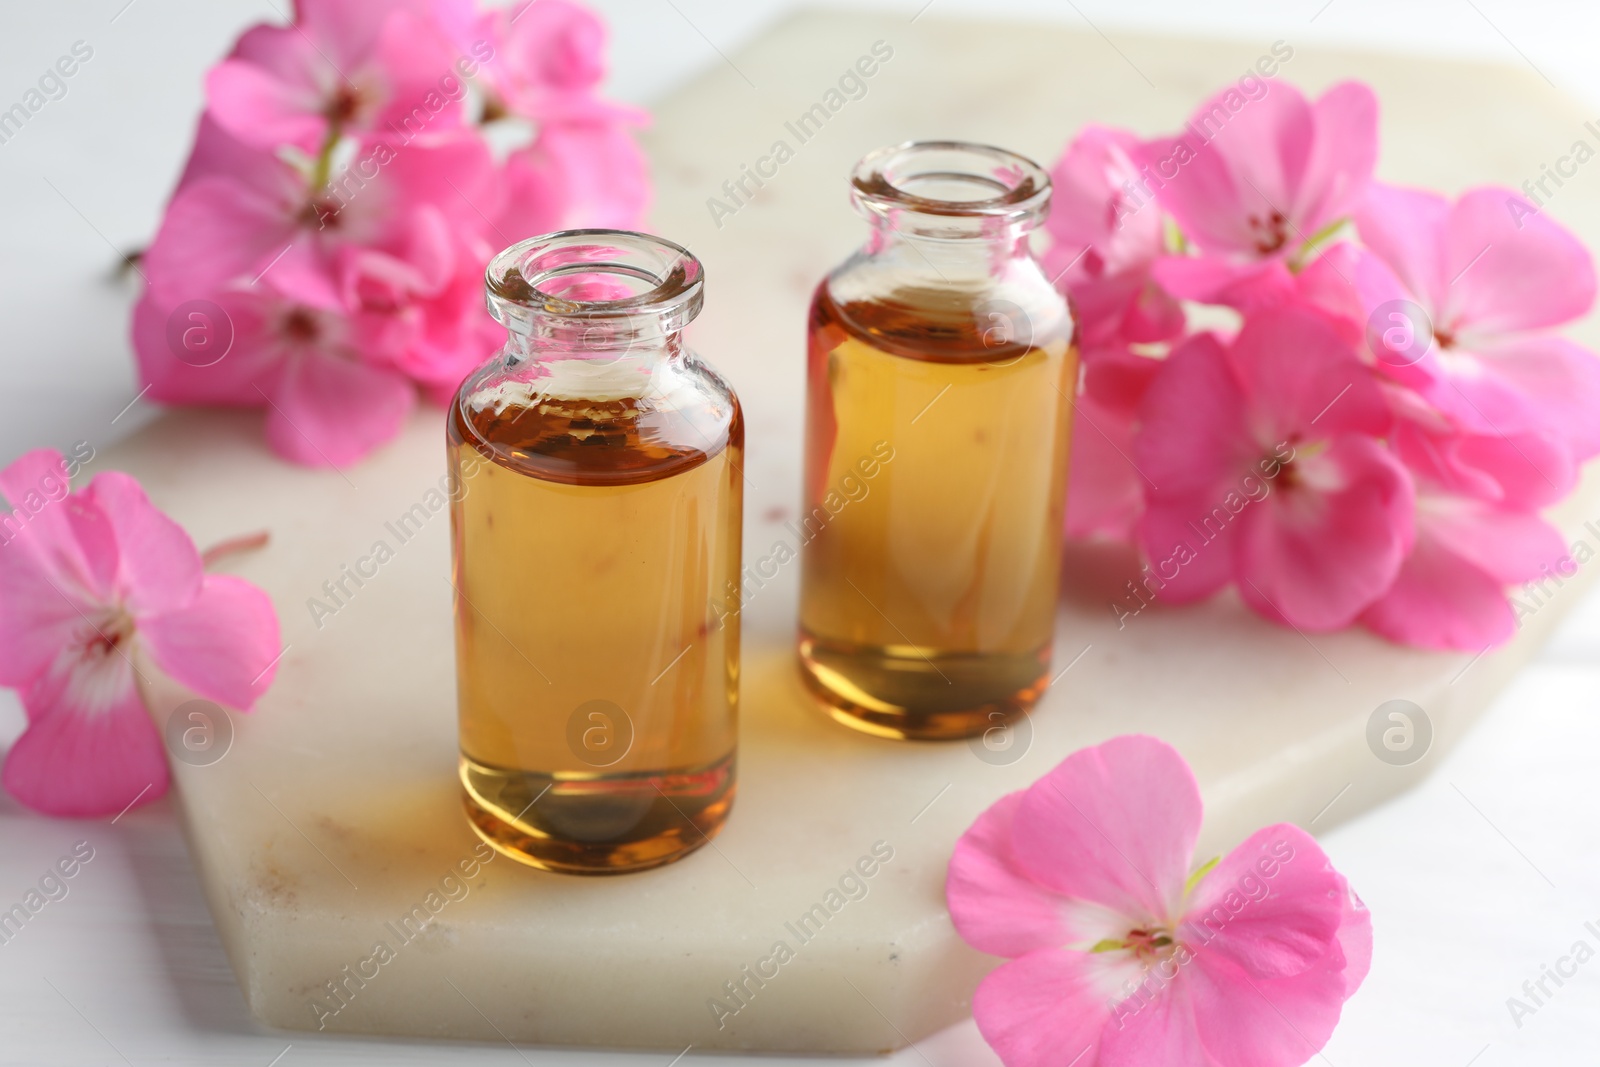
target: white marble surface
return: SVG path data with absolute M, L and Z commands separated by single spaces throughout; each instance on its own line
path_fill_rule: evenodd
M 1329 1063 L 1589 1063 L 1600 971 L 1583 971 L 1516 1031 L 1504 1001 L 1566 950 L 1600 909 L 1592 779 L 1600 613 L 1592 599 L 1497 703 L 1488 721 L 1415 792 L 1323 838 L 1374 909 L 1379 944 L 1373 974 L 1326 1053 Z M 8 803 L 0 809 L 0 901 L 17 897 L 78 840 L 90 840 L 96 856 L 21 939 L 0 948 L 0 1062 L 25 1063 L 293 1063 L 494 1062 L 664 1064 L 672 1057 L 415 1044 L 273 1034 L 249 1022 L 166 803 L 132 813 L 115 825 L 56 823 L 27 816 Z M 210 8 L 211 27 L 187 15 L 179 34 L 172 14 L 145 0 L 101 30 L 120 4 L 34 15 L 28 32 L 0 40 L 5 69 L 17 84 L 88 26 L 143 44 L 120 57 L 105 49 L 107 81 L 77 84 L 36 143 L 0 145 L 0 180 L 8 187 L 6 230 L 25 254 L 6 257 L 5 315 L 11 345 L 4 357 L 7 456 L 41 440 L 107 439 L 140 415 L 137 409 L 106 427 L 132 393 L 121 341 L 125 294 L 71 289 L 110 253 L 93 229 L 127 245 L 149 228 L 184 135 L 167 112 L 192 101 L 195 73 L 239 21 L 237 10 Z M 1272 39 L 1290 28 L 1310 36 L 1364 15 L 1398 47 L 1397 19 L 1376 21 L 1377 6 L 1338 0 L 1333 7 L 1263 20 L 1239 9 L 1228 16 Z M 1482 9 L 1545 69 L 1555 65 L 1534 42 L 1574 38 L 1575 16 L 1524 7 L 1514 20 L 1486 4 Z M 898 1054 L 895 1062 L 967 1065 L 993 1062 L 967 1023 Z M 654 37 L 630 54 L 681 62 L 706 43 L 687 34 L 663 48 L 661 11 L 644 12 Z M 682 9 L 729 53 L 739 27 L 686 3 Z M 1503 38 L 1481 26 L 1474 47 L 1516 59 Z M 1082 10 L 1126 48 L 1109 13 L 1085 3 Z M 77 203 L 78 217 L 37 180 L 51 177 Z M 110 75 L 130 73 L 142 63 L 137 89 L 126 93 Z M 1476 17 L 1455 11 L 1445 38 Z M 85 314 L 68 303 L 68 292 L 102 314 Z M 73 395 L 65 410 L 38 401 Z

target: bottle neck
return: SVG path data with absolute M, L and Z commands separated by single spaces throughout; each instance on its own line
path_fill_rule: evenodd
M 558 399 L 606 401 L 642 398 L 669 392 L 688 355 L 681 331 L 628 328 L 626 323 L 611 322 L 572 331 L 563 329 L 555 335 L 530 335 L 511 330 L 502 352 L 503 371 L 516 380 L 527 384 L 532 395 Z
M 903 215 L 897 218 L 873 218 L 872 232 L 863 253 L 895 270 L 904 281 L 922 280 L 931 286 L 959 286 L 984 284 L 1038 268 L 1029 243 L 1029 227 L 999 220 L 984 220 L 986 224 L 958 236 L 952 235 L 946 222 L 935 234 Z

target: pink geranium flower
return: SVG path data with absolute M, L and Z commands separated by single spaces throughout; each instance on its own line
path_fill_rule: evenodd
M 592 10 L 566 0 L 533 0 L 487 11 L 480 19 L 479 31 L 496 43 L 493 58 L 483 67 L 491 117 L 502 113 L 533 124 L 532 141 L 508 154 L 502 171 L 505 211 L 494 220 L 497 230 L 522 235 L 579 227 L 633 228 L 642 217 L 650 196 L 645 159 L 629 129 L 647 124 L 647 113 L 602 99 L 595 93 L 605 74 L 606 26 Z
M 1506 586 L 1570 572 L 1572 565 L 1559 532 L 1539 516 L 1538 509 L 1564 495 L 1576 481 L 1577 469 L 1564 439 L 1534 430 L 1513 436 L 1465 432 L 1411 391 L 1391 385 L 1385 389 L 1397 416 L 1391 439 L 1397 456 L 1405 462 L 1416 486 L 1415 540 L 1392 586 L 1361 615 L 1363 624 L 1389 639 L 1428 648 L 1481 652 L 1512 637 L 1518 621 L 1506 594 Z
M 1146 481 L 1132 460 L 1139 411 L 1150 383 L 1160 370 L 1161 360 L 1139 355 L 1125 346 L 1084 350 L 1081 356 L 1082 384 L 1075 405 L 1069 461 L 1069 487 L 1066 514 L 1066 535 L 1076 538 L 1129 539 L 1143 510 Z
M 416 404 L 416 388 L 399 367 L 366 362 L 354 346 L 355 321 L 343 315 L 307 305 L 268 291 L 227 290 L 214 297 L 234 336 L 229 352 L 217 363 L 198 366 L 179 359 L 171 345 L 166 310 L 148 294 L 135 309 L 134 337 L 142 374 L 154 400 L 172 403 L 265 406 L 267 442 L 283 457 L 310 466 L 340 466 L 353 462 L 396 434 Z
M 1521 434 L 1551 430 L 1563 436 L 1579 460 L 1600 454 L 1600 363 L 1591 352 L 1545 331 L 1582 317 L 1595 303 L 1596 280 L 1592 257 L 1579 240 L 1511 191 L 1492 187 L 1470 190 L 1453 203 L 1433 193 L 1375 184 L 1356 216 L 1358 231 L 1369 249 L 1356 282 L 1375 321 L 1377 367 L 1415 390 L 1466 431 L 1481 434 Z M 1392 319 L 1403 331 L 1404 345 L 1383 344 Z M 1426 322 L 1410 323 L 1402 300 L 1421 307 Z
M 165 791 L 169 777 L 160 738 L 141 699 L 138 682 L 146 669 L 157 668 L 201 697 L 247 712 L 271 683 L 279 650 L 279 629 L 271 602 L 260 589 L 234 576 L 205 574 L 200 555 L 182 528 L 150 504 L 135 479 L 118 472 L 101 473 L 82 491 L 68 494 L 63 457 L 52 450 L 36 450 L 0 471 L 0 491 L 12 510 L 0 520 L 0 684 L 20 690 L 29 725 L 6 756 L 1 778 L 7 791 L 31 808 L 54 815 L 90 816 L 117 812 L 137 799 L 154 799 Z
M 1391 587 L 1361 614 L 1363 624 L 1388 639 L 1426 648 L 1480 652 L 1509 640 L 1518 623 L 1505 591 L 1507 586 L 1548 576 L 1570 574 L 1572 566 L 1560 533 L 1536 513 L 1444 492 L 1433 486 L 1419 486 L 1415 518 L 1415 542 Z
M 1123 736 L 1077 752 L 1026 790 L 1005 796 L 982 814 L 955 846 L 945 894 L 957 932 L 975 949 L 1009 959 L 985 978 L 973 998 L 973 1013 L 982 1034 L 1008 1067 L 1112 1067 L 1116 1065 L 1206 1065 L 1210 1067 L 1293 1067 L 1311 1058 L 1327 1043 L 1345 1002 L 1363 982 L 1371 959 L 1370 914 L 1309 834 L 1287 823 L 1259 830 L 1226 856 L 1195 869 L 1193 852 L 1201 825 L 1202 801 L 1193 774 L 1175 749 L 1149 736 Z
M 545 125 L 530 145 L 509 155 L 502 170 L 506 207 L 496 220 L 496 229 L 506 233 L 533 234 L 568 228 L 603 227 L 629 229 L 638 225 L 651 198 L 647 167 L 642 151 L 627 128 L 614 122 L 577 121 Z
M 210 296 L 226 285 L 269 286 L 282 293 L 331 310 L 341 306 L 332 264 L 340 251 L 351 246 L 394 248 L 405 243 L 422 208 L 441 214 L 451 226 L 475 232 L 484 225 L 482 214 L 499 210 L 493 164 L 486 144 L 467 132 L 406 145 L 375 142 L 367 157 L 369 178 L 357 173 L 318 188 L 307 173 L 276 158 L 272 153 L 235 142 L 220 127 L 205 124 L 195 150 L 205 163 L 191 166 L 168 208 L 156 237 L 142 259 L 144 272 L 157 299 L 168 306 Z
M 195 158 L 144 261 L 149 288 L 135 311 L 133 339 L 143 379 L 158 402 L 268 406 L 267 439 L 280 454 L 307 465 L 344 465 L 393 437 L 416 402 L 416 383 L 433 396 L 443 396 L 494 349 L 492 322 L 482 313 L 481 270 L 490 253 L 475 200 L 496 211 L 492 161 L 482 140 L 466 134 L 396 148 L 372 180 L 341 185 L 338 198 L 311 188 L 302 173 L 208 125 L 197 142 Z M 231 345 L 217 361 L 196 361 L 174 344 L 169 318 L 195 299 L 220 310 L 226 321 L 213 325 L 232 337 Z
M 1080 342 L 1086 349 L 1172 340 L 1184 331 L 1184 316 L 1180 304 L 1151 280 L 1151 268 L 1164 252 L 1165 217 L 1140 176 L 1133 158 L 1141 143 L 1131 132 L 1090 124 L 1074 139 L 1052 172 L 1052 205 L 1046 228 L 1053 241 L 1043 260 L 1048 272 L 1071 298 L 1079 320 Z
M 643 120 L 642 113 L 599 100 L 595 93 L 606 72 L 605 53 L 608 35 L 603 21 L 590 9 L 567 0 L 526 0 L 486 11 L 479 19 L 479 33 L 495 43 L 494 56 L 485 66 L 485 80 L 492 97 L 492 106 L 540 122 L 611 117 Z
M 1263 615 L 1310 631 L 1347 626 L 1393 582 L 1412 542 L 1412 489 L 1410 475 L 1382 440 L 1394 420 L 1377 381 L 1349 343 L 1322 315 L 1287 306 L 1250 317 L 1231 345 L 1208 333 L 1193 337 L 1164 361 L 1144 400 L 1133 459 L 1150 484 L 1137 534 L 1165 600 L 1179 602 L 1203 598 L 1235 580 L 1246 603 Z
M 370 0 L 298 0 L 292 26 L 257 25 L 240 37 L 231 56 L 210 70 L 206 79 L 208 112 L 238 139 L 265 149 L 289 144 L 312 157 L 332 135 L 379 130 L 423 110 L 432 129 L 461 124 L 463 92 L 455 65 L 459 57 L 447 27 L 460 34 L 470 19 L 471 4 L 450 0 L 375 3 Z
M 1474 432 L 1460 426 L 1416 393 L 1395 384 L 1384 389 L 1397 418 L 1391 434 L 1392 448 L 1419 480 L 1435 486 L 1434 491 L 1459 495 L 1523 510 L 1536 510 L 1559 501 L 1576 485 L 1579 468 L 1565 435 L 1534 428 L 1512 433 Z
M 495 348 L 498 333 L 482 307 L 482 269 L 494 250 L 534 233 L 564 228 L 637 225 L 650 193 L 644 158 L 630 131 L 645 115 L 600 99 L 605 28 L 590 11 L 566 0 L 542 0 L 480 15 L 471 0 L 300 0 L 292 26 L 255 26 L 208 76 L 208 106 L 187 165 L 141 268 L 149 284 L 135 314 L 134 343 L 151 394 L 169 402 L 268 406 L 268 441 L 287 458 L 314 466 L 357 461 L 397 433 L 418 392 L 441 403 Z M 216 359 L 198 359 L 173 339 L 194 336 L 216 330 Z
M 1198 255 L 1165 258 L 1153 267 L 1154 278 L 1165 288 L 1181 298 L 1248 308 L 1291 285 L 1290 272 L 1304 262 L 1312 246 L 1354 211 L 1367 191 L 1377 158 L 1377 101 L 1369 87 L 1357 82 L 1339 83 L 1312 104 L 1289 83 L 1263 80 L 1254 96 L 1233 85 L 1203 103 L 1180 135 L 1148 141 L 1134 153 L 1142 176 L 1153 186 L 1158 202 L 1171 214 Z

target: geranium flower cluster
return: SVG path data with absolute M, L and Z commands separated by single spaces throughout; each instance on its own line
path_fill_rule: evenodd
M 293 24 L 254 26 L 206 77 L 206 105 L 192 152 L 154 241 L 141 258 L 147 287 L 134 315 L 133 338 L 143 379 L 158 402 L 265 407 L 267 440 L 280 455 L 311 466 L 345 465 L 396 435 L 420 394 L 441 401 L 497 344 L 482 306 L 482 272 L 493 251 L 533 234 L 575 226 L 636 226 L 650 192 L 645 164 L 631 131 L 645 116 L 599 98 L 606 31 L 593 12 L 566 0 L 534 0 L 479 14 L 471 0 L 297 0 Z
M 1474 188 L 1455 198 L 1376 182 L 1378 101 L 1366 85 L 1343 82 L 1312 102 L 1287 83 L 1251 81 L 1206 100 L 1179 134 L 1147 140 L 1118 129 L 1086 127 L 1054 167 L 1056 195 L 1047 263 L 1076 306 L 1085 372 L 1073 441 L 1068 535 L 1133 540 L 1146 562 L 1121 616 L 1152 602 L 1194 602 L 1232 584 L 1247 605 L 1267 618 L 1313 633 L 1360 623 L 1391 640 L 1432 648 L 1481 650 L 1506 640 L 1519 624 L 1506 587 L 1570 574 L 1579 563 L 1539 511 L 1573 489 L 1581 462 L 1600 452 L 1600 359 L 1551 331 L 1587 313 L 1597 292 L 1592 256 L 1576 238 L 1514 191 Z

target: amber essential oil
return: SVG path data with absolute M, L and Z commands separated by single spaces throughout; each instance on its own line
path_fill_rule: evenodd
M 461 783 L 472 828 L 496 849 L 534 867 L 574 873 L 613 873 L 654 867 L 696 850 L 718 832 L 734 800 L 739 644 L 738 616 L 722 621 L 714 610 L 740 572 L 743 425 L 737 401 L 710 371 L 669 342 L 664 352 L 641 359 L 637 350 L 618 360 L 561 359 L 527 372 L 469 379 L 452 407 L 447 440 L 456 484 L 452 512 Z
M 893 738 L 934 739 L 971 736 L 1002 726 L 1033 705 L 1047 684 L 1061 555 L 1070 401 L 1077 374 L 1076 353 L 1065 336 L 1039 346 L 996 339 L 981 310 L 946 293 L 900 290 L 886 300 L 838 305 L 824 282 L 813 301 L 809 337 L 808 438 L 804 520 L 817 531 L 804 547 L 799 650 L 805 683 L 835 719 L 867 732 Z M 829 515 L 826 502 L 881 441 L 894 451 L 863 497 Z

